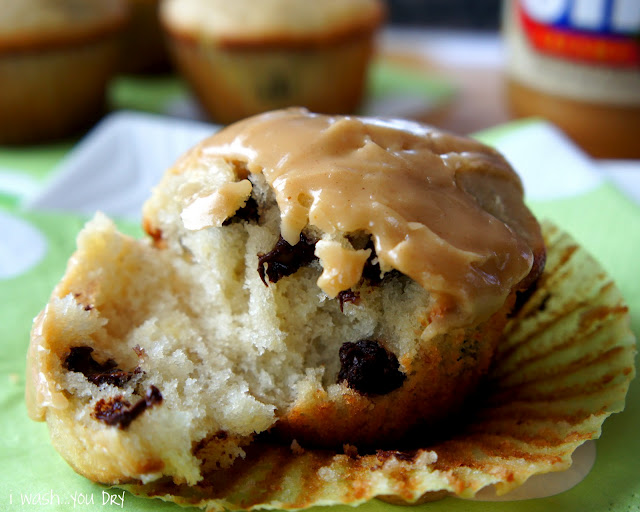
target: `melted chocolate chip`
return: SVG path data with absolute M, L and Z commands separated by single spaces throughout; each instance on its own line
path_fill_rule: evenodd
M 367 280 L 370 284 L 375 285 L 380 284 L 382 280 L 380 267 L 377 261 L 377 256 L 373 242 L 370 238 L 369 241 L 365 247 L 365 249 L 370 249 L 371 251 L 370 255 L 364 265 L 362 273 L 362 277 Z
M 223 222 L 223 226 L 226 226 L 230 224 L 243 221 L 257 223 L 259 220 L 259 213 L 258 204 L 254 197 L 250 196 L 247 200 L 244 206 L 238 209 L 233 216 L 227 219 Z
M 371 252 L 365 263 L 362 272 L 362 278 L 360 282 L 364 282 L 370 286 L 379 286 L 384 280 L 388 278 L 400 276 L 400 272 L 394 269 L 388 272 L 382 277 L 380 267 L 377 260 L 377 256 L 372 239 L 370 237 L 363 249 L 370 249 Z M 360 294 L 350 289 L 339 292 L 337 298 L 339 302 L 340 311 L 343 312 L 345 303 L 359 304 L 360 300 Z M 351 241 L 354 248 L 362 245 L 352 238 Z
M 316 241 L 308 238 L 301 232 L 299 241 L 294 247 L 280 236 L 273 249 L 266 254 L 258 253 L 258 272 L 264 284 L 268 286 L 267 280 L 272 283 L 276 283 L 281 278 L 293 274 L 301 267 L 308 264 L 315 259 L 314 251 Z
M 373 241 L 370 238 L 367 244 L 366 243 L 365 249 L 370 249 L 371 253 L 363 268 L 362 275 L 365 280 L 371 285 L 375 286 L 381 284 L 383 280 L 389 277 L 396 277 L 402 274 L 397 269 L 393 269 L 386 273 L 381 278 L 381 271 L 379 263 L 377 259 L 377 255 Z
M 394 458 L 399 461 L 408 462 L 414 462 L 419 454 L 417 450 L 402 451 L 394 450 L 377 450 L 376 452 L 377 458 L 381 461 L 385 461 Z
M 93 416 L 97 419 L 111 426 L 117 426 L 121 429 L 125 429 L 139 416 L 148 408 L 161 403 L 163 399 L 162 395 L 158 389 L 152 385 L 147 391 L 145 396 L 132 405 L 121 396 L 111 398 L 107 400 L 103 399 L 98 400 L 95 406 Z
M 343 312 L 343 308 L 345 303 L 352 303 L 357 305 L 360 301 L 360 296 L 358 292 L 355 292 L 350 289 L 338 292 L 338 296 L 340 311 Z
M 345 342 L 340 349 L 339 354 L 341 369 L 338 375 L 338 382 L 345 381 L 349 387 L 365 395 L 380 395 L 388 393 L 400 387 L 403 383 L 406 377 L 399 369 L 399 364 L 395 355 L 387 350 L 376 341 L 372 340 L 362 340 L 354 342 Z
M 99 363 L 92 357 L 93 347 L 83 346 L 80 347 L 72 347 L 64 362 L 64 367 L 69 371 L 82 373 L 89 381 L 96 385 L 109 384 L 119 387 L 123 387 L 134 375 L 141 372 L 140 368 L 136 367 L 131 373 L 117 368 L 117 364 L 112 358 L 103 363 Z

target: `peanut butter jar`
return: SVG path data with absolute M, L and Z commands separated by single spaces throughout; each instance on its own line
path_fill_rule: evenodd
M 303 0 L 266 0 L 259 2 L 248 0 L 164 0 L 161 9 L 161 21 L 168 35 L 169 48 L 177 68 L 187 80 L 207 113 L 216 121 L 226 123 L 266 111 L 291 106 L 303 106 L 317 112 L 330 113 L 351 113 L 357 109 L 363 96 L 375 32 L 384 19 L 385 10 L 381 0 L 325 0 L 318 2 Z
M 31 143 L 68 136 L 87 127 L 103 113 L 106 85 L 117 69 L 121 50 L 120 34 L 129 16 L 125 0 L 0 0 L 0 144 Z
M 552 2 L 539 2 L 532 0 L 508 0 L 503 3 L 503 30 L 507 52 L 506 85 L 507 100 L 512 113 L 517 116 L 540 116 L 556 124 L 594 157 L 623 158 L 640 158 L 640 38 L 640 2 L 623 0 L 604 2 L 589 2 L 574 0 L 559 0 Z

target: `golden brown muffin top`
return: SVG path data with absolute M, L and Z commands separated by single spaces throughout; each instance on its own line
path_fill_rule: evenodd
M 237 166 L 237 181 L 226 183 L 210 196 L 198 198 L 186 207 L 181 215 L 187 230 L 218 226 L 247 200 L 252 191 L 251 174 L 262 174 L 273 189 L 281 214 L 281 234 L 286 241 L 295 246 L 306 227 L 322 234 L 315 248 L 324 270 L 317 284 L 331 297 L 359 282 L 370 249 L 355 247 L 350 240 L 359 233 L 370 233 L 382 271 L 397 270 L 415 280 L 433 295 L 433 326 L 447 316 L 456 327 L 481 322 L 501 308 L 510 292 L 521 285 L 532 269 L 539 267 L 544 249 L 539 224 L 523 203 L 523 189 L 519 177 L 500 154 L 479 142 L 445 133 L 419 123 L 401 120 L 312 114 L 302 109 L 289 109 L 262 114 L 227 127 L 192 150 L 177 165 L 173 172 L 188 172 L 190 168 L 200 168 L 214 157 L 245 164 Z
M 15 50 L 41 48 L 46 49 L 54 45 L 62 45 L 73 42 L 86 41 L 119 28 L 126 22 L 128 13 L 126 0 L 0 0 L 0 50 Z
M 190 38 L 210 40 L 221 46 L 268 45 L 304 44 L 325 43 L 370 32 L 380 24 L 384 16 L 384 3 L 380 0 L 262 0 L 258 2 L 251 0 L 164 0 L 161 9 L 161 16 L 165 26 L 173 33 Z

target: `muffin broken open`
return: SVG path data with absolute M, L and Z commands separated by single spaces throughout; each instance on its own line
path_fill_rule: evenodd
M 145 227 L 151 238 L 141 241 L 122 236 L 104 216 L 97 216 L 78 237 L 78 249 L 47 307 L 34 326 L 30 352 L 32 416 L 48 421 L 54 445 L 77 471 L 102 483 L 148 483 L 153 494 L 167 493 L 189 502 L 245 506 L 228 498 L 224 482 L 254 478 L 264 457 L 291 456 L 292 465 L 307 464 L 312 478 L 321 472 L 328 483 L 346 472 L 375 495 L 390 494 L 412 500 L 429 491 L 470 492 L 502 480 L 475 478 L 470 460 L 453 472 L 456 456 L 435 452 L 443 429 L 455 415 L 466 415 L 465 400 L 488 375 L 501 375 L 497 364 L 512 357 L 501 340 L 511 313 L 521 319 L 529 301 L 515 312 L 516 295 L 535 286 L 544 264 L 545 248 L 539 225 L 522 202 L 522 187 L 515 173 L 498 153 L 476 142 L 444 134 L 415 123 L 351 117 L 326 117 L 298 110 L 272 112 L 232 125 L 196 147 L 170 169 L 145 206 Z M 417 465 L 422 483 L 403 491 L 391 482 Z M 329 483 L 316 500 L 285 503 L 282 496 L 251 505 L 300 506 L 326 502 Z M 337 493 L 334 502 L 357 502 Z M 353 473 L 352 460 L 368 470 Z

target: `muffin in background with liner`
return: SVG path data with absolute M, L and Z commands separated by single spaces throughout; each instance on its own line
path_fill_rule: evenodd
M 124 37 L 123 71 L 127 73 L 143 74 L 168 72 L 171 68 L 163 33 L 159 21 L 159 10 L 160 0 L 128 0 L 131 13 L 131 18 Z
M 230 2 L 219 0 L 163 0 L 161 7 L 161 22 L 167 33 L 170 52 L 178 69 L 188 81 L 206 111 L 215 121 L 226 123 L 269 110 L 290 106 L 303 106 L 317 112 L 330 113 L 351 113 L 357 109 L 363 97 L 368 67 L 373 51 L 374 35 L 385 18 L 385 6 L 381 0 L 325 0 L 321 2 L 310 2 L 306 0 L 267 0 L 258 3 L 245 0 Z
M 37 142 L 66 136 L 87 127 L 99 117 L 103 111 L 106 84 L 117 69 L 121 50 L 121 33 L 128 19 L 126 0 L 0 0 L 0 143 L 8 144 Z

